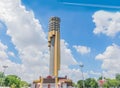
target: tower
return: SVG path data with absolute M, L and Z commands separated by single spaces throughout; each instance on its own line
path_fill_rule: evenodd
M 49 25 L 48 40 L 48 45 L 50 53 L 50 62 L 49 71 L 50 73 L 48 74 L 50 75 L 45 78 L 40 76 L 41 77 L 37 80 L 33 81 L 33 88 L 39 88 L 37 87 L 42 88 L 65 88 L 72 87 L 72 80 L 68 79 L 67 76 L 63 77 L 58 77 L 58 72 L 60 69 L 60 18 L 56 17 L 51 17 L 49 21 Z
M 49 21 L 49 25 L 48 40 L 48 45 L 50 52 L 50 65 L 49 68 L 50 66 L 49 70 L 49 74 L 52 76 L 58 77 L 58 72 L 60 69 L 60 18 L 56 17 L 51 17 Z

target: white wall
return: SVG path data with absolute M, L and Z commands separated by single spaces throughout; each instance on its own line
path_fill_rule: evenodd
M 50 83 L 50 88 L 55 88 L 55 83 Z M 45 83 L 45 85 L 44 83 L 42 87 L 44 88 L 48 88 L 48 83 Z

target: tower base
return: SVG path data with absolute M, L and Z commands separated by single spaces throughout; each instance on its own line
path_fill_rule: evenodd
M 33 84 L 31 88 L 72 88 L 72 80 L 67 78 L 67 76 L 63 77 L 58 77 L 57 80 L 57 84 L 56 82 L 56 78 L 51 76 L 48 76 L 45 78 L 40 77 L 38 80 L 33 81 Z

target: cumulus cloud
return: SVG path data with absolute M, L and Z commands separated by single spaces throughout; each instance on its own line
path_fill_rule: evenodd
M 109 36 L 113 37 L 114 36 L 118 33 L 120 32 L 120 12 L 110 12 L 104 11 L 100 10 L 102 11 L 98 11 L 94 13 L 93 18 L 93 22 L 94 22 L 96 27 L 93 32 L 95 34 L 100 34 L 101 33 L 106 35 Z
M 79 80 L 82 80 L 82 71 L 81 73 L 80 69 L 68 69 L 70 68 L 66 65 L 62 65 L 61 68 L 60 75 L 64 77 L 65 76 L 67 76 L 70 80 L 72 78 L 73 81 L 76 82 Z M 89 77 L 88 74 L 89 73 L 84 73 L 83 71 L 84 79 L 85 79 Z
M 8 52 L 9 55 L 13 57 L 15 57 L 15 54 L 12 52 Z
M 7 51 L 7 46 L 3 45 L 0 41 L 0 60 L 6 60 L 8 57 L 6 51 L 7 53 L 6 49 Z
M 83 55 L 84 54 L 90 53 L 91 51 L 91 49 L 89 47 L 85 46 L 79 46 L 75 45 L 73 46 L 76 50 L 76 51 Z
M 114 77 L 116 73 L 119 73 L 120 71 L 120 67 L 119 69 L 120 63 L 119 64 L 120 60 L 120 53 L 119 55 L 120 50 L 120 46 L 116 45 L 117 44 L 112 44 L 112 45 L 107 47 L 105 51 L 102 53 L 97 55 L 96 58 L 97 60 L 101 60 L 102 62 L 102 69 L 106 70 L 105 74 L 107 77 L 111 76 L 109 77 Z
M 90 74 L 95 76 L 99 76 L 100 78 L 101 74 L 100 72 L 96 72 L 91 70 L 89 73 Z
M 29 77 L 32 80 L 38 76 L 39 75 L 45 74 L 45 76 L 48 72 L 48 62 L 45 62 L 49 60 L 48 58 L 49 56 L 47 50 L 47 43 L 46 36 L 38 20 L 37 19 L 36 20 L 32 11 L 26 11 L 25 7 L 21 5 L 21 1 L 19 0 L 15 0 L 14 2 L 11 0 L 3 0 L 5 1 L 0 1 L 0 20 L 6 25 L 7 29 L 7 36 L 8 34 L 11 38 L 12 43 L 14 44 L 17 51 L 18 51 L 19 57 L 21 60 L 22 64 L 18 64 L 11 62 L 13 63 L 9 64 L 9 68 L 8 72 L 16 74 L 20 76 L 24 79 L 26 80 L 30 80 Z M 41 73 L 40 69 L 44 69 L 43 70 Z M 9 53 L 9 55 L 14 55 L 11 53 Z M 16 69 L 20 69 L 22 70 L 17 70 Z M 41 66 L 41 64 L 45 64 Z M 12 70 L 16 70 L 15 72 Z M 7 65 L 9 63 L 8 61 Z M 9 61 L 9 58 L 8 59 Z
M 64 41 L 66 40 L 61 40 L 61 61 L 62 59 L 61 63 L 64 65 L 73 65 L 77 64 L 76 60 L 75 59 L 73 56 L 71 51 L 68 47 L 68 43 L 66 42 Z
M 14 52 L 8 50 L 8 49 L 10 46 L 9 45 L 7 46 L 1 43 L 0 44 L 0 68 L 4 65 L 8 64 L 8 68 L 6 72 L 8 74 L 15 74 L 19 76 L 24 80 L 31 82 L 35 79 L 38 79 L 40 75 L 41 76 L 45 77 L 46 76 L 50 73 L 48 73 L 49 67 L 48 69 L 49 63 L 49 50 L 47 44 L 47 40 L 46 35 L 41 25 L 37 19 L 35 19 L 34 13 L 31 11 L 26 11 L 25 7 L 22 5 L 20 0 L 15 0 L 13 3 L 13 0 L 1 0 L 0 3 L 0 21 L 1 21 L 5 24 L 7 29 L 6 34 L 11 38 L 10 42 L 11 41 L 15 47 L 15 48 L 18 53 L 18 57 L 20 58 L 21 62 L 22 63 L 16 63 L 11 61 L 9 57 L 10 56 L 16 56 L 14 53 Z M 73 77 L 72 73 L 76 74 L 79 72 L 77 71 L 69 68 L 69 65 L 77 63 L 71 52 L 72 51 L 68 48 L 68 44 L 64 41 L 66 40 L 61 40 L 61 65 L 62 63 L 61 69 L 62 74 L 66 74 L 64 71 L 64 69 L 69 71 L 71 75 L 69 76 L 72 77 Z M 62 68 L 63 64 L 66 68 Z M 78 76 L 74 76 L 74 80 L 76 77 Z
M 10 55 L 6 52 L 8 52 L 8 47 L 0 42 L 0 71 L 2 72 L 4 70 L 2 66 L 9 66 L 9 71 L 11 72 L 15 72 L 15 69 L 10 69 L 12 68 L 16 68 L 16 71 L 16 72 L 20 70 L 18 69 L 17 68 L 19 67 L 23 67 L 21 65 L 17 64 L 13 63 L 15 62 L 10 61 L 8 55 Z M 22 68 L 21 71 L 22 73 Z M 8 71 L 8 70 L 7 69 L 7 71 Z M 5 71 L 5 73 L 6 73 L 6 72 Z

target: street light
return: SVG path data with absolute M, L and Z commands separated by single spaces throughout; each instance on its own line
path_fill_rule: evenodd
M 7 67 L 8 69 L 8 66 L 4 65 L 3 68 L 3 73 L 5 76 L 5 71 Z
M 2 76 L 3 78 L 2 78 L 2 83 L 4 83 L 5 70 L 6 70 L 6 68 L 8 68 L 8 66 L 5 65 L 3 66 L 3 76 Z M 3 84 L 2 85 L 3 85 Z
M 85 88 L 84 80 L 83 69 L 81 69 L 85 66 L 82 64 L 78 65 L 80 66 L 82 74 L 83 86 L 83 88 Z

